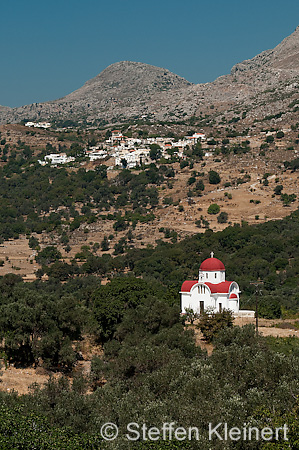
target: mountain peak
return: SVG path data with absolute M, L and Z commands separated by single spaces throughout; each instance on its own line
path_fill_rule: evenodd
M 127 61 L 120 61 L 110 65 L 95 77 L 84 84 L 84 86 L 70 95 L 83 93 L 82 89 L 85 90 L 91 87 L 94 89 L 119 89 L 125 86 L 129 92 L 133 89 L 134 92 L 145 89 L 151 92 L 162 90 L 177 89 L 191 85 L 193 84 L 166 69 L 158 67 L 148 64 L 139 62 Z M 68 95 L 66 98 L 70 98 Z

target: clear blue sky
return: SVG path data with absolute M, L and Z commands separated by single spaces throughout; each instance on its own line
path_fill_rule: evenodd
M 53 0 L 49 2 L 38 0 L 15 0 L 1 4 L 0 49 L 1 61 L 0 84 L 0 105 L 19 106 L 31 103 L 57 99 L 77 89 L 112 63 L 124 60 L 138 61 L 166 68 L 195 83 L 212 81 L 219 76 L 228 73 L 234 64 L 275 46 L 285 37 L 292 33 L 299 24 L 299 0 L 238 0 L 112 0 L 108 1 L 98 0 Z

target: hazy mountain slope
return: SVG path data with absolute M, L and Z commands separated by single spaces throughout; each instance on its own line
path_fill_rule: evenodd
M 167 98 L 170 93 L 179 101 L 181 91 L 190 88 L 191 83 L 165 69 L 137 62 L 122 61 L 111 65 L 94 78 L 86 82 L 81 88 L 62 98 L 54 101 L 40 104 L 34 104 L 12 109 L 6 114 L 1 116 L 1 122 L 22 120 L 22 118 L 39 119 L 48 119 L 54 116 L 59 116 L 78 119 L 84 117 L 105 119 L 131 117 L 150 114 L 152 110 L 167 108 Z
M 60 117 L 78 120 L 86 118 L 91 121 L 95 119 L 111 121 L 145 117 L 152 120 L 178 120 L 196 114 L 209 112 L 210 115 L 216 115 L 240 107 L 248 111 L 248 117 L 255 118 L 285 110 L 288 100 L 297 95 L 299 79 L 299 26 L 296 31 L 271 50 L 267 50 L 251 59 L 235 65 L 230 74 L 220 77 L 212 83 L 195 85 L 165 69 L 141 63 L 125 61 L 113 64 L 94 78 L 86 82 L 81 88 L 62 98 L 55 101 L 9 109 L 0 108 L 0 123 L 20 121 L 22 119 L 48 119 Z M 213 104 L 213 111 L 209 110 Z
M 99 101 L 110 98 L 115 98 L 119 100 L 123 100 L 137 97 L 145 95 L 151 96 L 161 92 L 184 88 L 193 84 L 165 69 L 142 63 L 125 61 L 111 65 L 94 78 L 88 81 L 79 89 L 64 97 L 64 101 L 87 101 L 85 100 Z

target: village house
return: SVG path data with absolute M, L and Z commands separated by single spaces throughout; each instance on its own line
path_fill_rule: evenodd
M 101 159 L 105 159 L 108 155 L 108 152 L 105 150 L 101 149 L 97 146 L 98 147 L 92 147 L 88 150 L 85 150 L 85 154 L 89 159 L 91 162 L 97 160 Z
M 45 122 L 37 122 L 39 123 L 33 122 L 27 122 L 26 121 L 25 126 L 28 127 L 42 128 L 46 129 L 51 127 L 51 123 Z
M 56 154 L 50 154 L 45 156 L 43 161 L 38 160 L 39 164 L 44 165 L 48 163 L 52 165 L 63 164 L 65 164 L 69 162 L 75 161 L 75 158 L 73 157 L 69 157 L 65 154 L 67 153 L 60 153 Z
M 115 157 L 115 166 L 123 167 L 128 168 L 133 168 L 139 165 L 143 164 L 149 160 L 149 150 L 147 149 L 131 149 L 130 151 L 118 153 Z

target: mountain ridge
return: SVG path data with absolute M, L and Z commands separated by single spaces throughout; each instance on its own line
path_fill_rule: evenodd
M 56 118 L 66 119 L 111 122 L 145 118 L 150 121 L 161 120 L 170 120 L 175 121 L 205 112 L 213 106 L 213 115 L 227 113 L 242 102 L 252 111 L 253 118 L 271 111 L 276 111 L 286 106 L 279 100 L 283 95 L 283 89 L 289 89 L 293 82 L 295 96 L 299 79 L 299 26 L 293 33 L 272 49 L 264 51 L 252 58 L 238 63 L 232 67 L 230 74 L 224 75 L 210 83 L 194 84 L 166 69 L 139 62 L 121 61 L 110 65 L 95 77 L 85 82 L 82 87 L 59 99 L 42 103 L 36 103 L 16 108 L 0 107 L 0 123 L 17 122 L 21 120 L 52 120 Z M 265 92 L 277 89 L 279 99 L 277 105 Z

